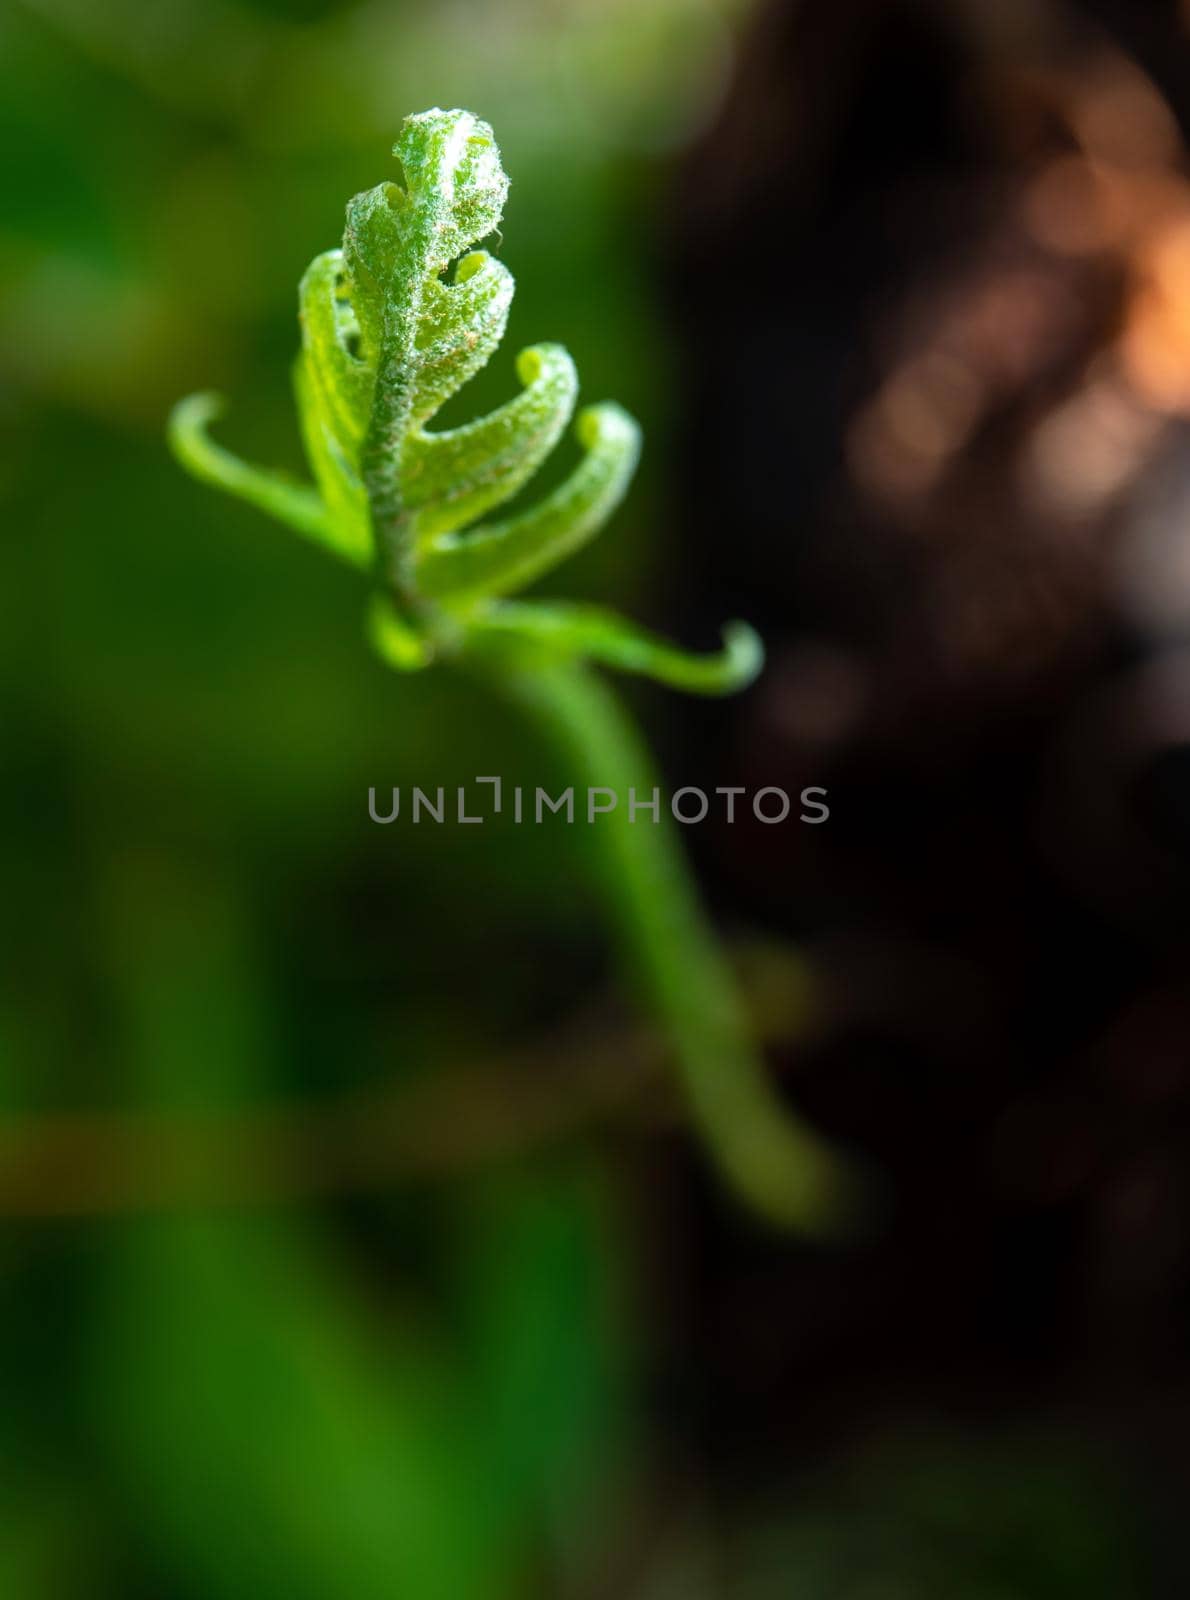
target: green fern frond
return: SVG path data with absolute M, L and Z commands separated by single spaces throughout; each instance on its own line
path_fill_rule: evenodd
M 367 632 L 382 659 L 403 672 L 458 658 L 528 710 L 593 783 L 648 786 L 648 754 L 612 695 L 582 666 L 587 661 L 698 693 L 723 694 L 752 681 L 763 665 L 762 643 L 746 624 L 728 624 L 721 653 L 693 656 L 610 612 L 590 606 L 508 599 L 596 536 L 623 497 L 640 455 L 640 429 L 614 402 L 587 406 L 574 423 L 582 459 L 561 484 L 525 511 L 491 516 L 531 480 L 571 422 L 579 387 L 574 363 L 559 344 L 533 344 L 517 358 L 518 393 L 488 415 L 453 430 L 432 427 L 441 407 L 487 363 L 503 338 L 513 293 L 513 276 L 481 246 L 500 224 L 508 185 L 491 129 L 466 111 L 434 110 L 407 119 L 395 148 L 400 174 L 350 201 L 342 245 L 315 258 L 300 285 L 301 349 L 293 375 L 303 440 L 314 483 L 308 486 L 239 460 L 208 436 L 222 405 L 214 395 L 194 395 L 174 408 L 168 433 L 179 460 L 195 476 L 235 494 L 374 578 Z M 779 1107 L 747 1037 L 730 980 L 668 829 L 630 828 L 620 817 L 606 829 L 609 893 L 683 1069 L 690 1103 L 724 1175 L 759 1209 L 782 1222 L 815 1228 L 831 1217 L 841 1187 L 835 1158 Z
M 573 429 L 584 456 L 566 479 L 538 503 L 505 519 L 490 516 L 527 485 L 558 443 L 574 413 L 579 383 L 573 360 L 559 344 L 537 344 L 522 351 L 515 365 L 521 391 L 488 415 L 455 429 L 434 430 L 433 421 L 446 401 L 486 364 L 504 336 L 514 285 L 508 269 L 480 246 L 501 222 L 508 184 L 490 127 L 467 112 L 434 110 L 408 118 L 394 150 L 400 175 L 349 202 L 342 246 L 316 257 L 302 279 L 299 296 L 302 343 L 294 378 L 302 436 L 315 485 L 307 487 L 239 460 L 211 439 L 207 430 L 221 408 L 214 396 L 192 396 L 175 408 L 169 433 L 177 456 L 193 474 L 247 500 L 356 566 L 372 570 L 396 614 L 371 631 L 395 666 L 420 668 L 445 650 L 465 648 L 474 626 L 549 638 L 554 650 L 585 655 L 695 691 L 719 692 L 747 681 L 760 667 L 758 647 L 702 660 L 638 633 L 630 650 L 609 646 L 609 623 L 594 626 L 590 614 L 519 606 L 500 614 L 496 602 L 535 580 L 597 535 L 626 492 L 639 455 L 640 431 L 632 416 L 611 402 L 581 410 Z

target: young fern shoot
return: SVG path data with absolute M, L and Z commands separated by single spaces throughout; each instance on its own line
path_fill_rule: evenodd
M 602 607 L 508 599 L 578 549 L 600 530 L 625 493 L 640 451 L 640 429 L 628 413 L 610 401 L 581 409 L 574 428 L 583 456 L 564 482 L 525 511 L 492 516 L 532 478 L 571 422 L 579 389 L 574 363 L 560 344 L 531 345 L 516 360 L 521 391 L 488 415 L 451 430 L 431 427 L 440 408 L 489 360 L 503 338 L 514 287 L 509 269 L 478 246 L 501 222 L 508 184 L 490 127 L 465 111 L 434 109 L 407 119 L 395 148 L 401 180 L 387 182 L 349 201 L 342 247 L 316 257 L 300 283 L 301 349 L 294 374 L 298 411 L 313 487 L 235 459 L 207 431 L 222 408 L 217 396 L 195 395 L 177 404 L 169 424 L 172 449 L 194 475 L 243 498 L 372 577 L 368 633 L 381 658 L 400 671 L 455 664 L 523 707 L 593 786 L 652 788 L 649 753 L 613 691 L 590 667 L 602 665 L 698 693 L 725 694 L 753 680 L 763 661 L 761 642 L 745 623 L 730 624 L 719 654 L 690 655 Z M 724 1176 L 760 1212 L 784 1224 L 814 1229 L 832 1220 L 841 1178 L 832 1155 L 779 1104 L 750 1041 L 733 986 L 668 823 L 637 825 L 613 812 L 597 830 L 608 850 L 606 889 L 633 965 L 673 1045 L 694 1117 Z

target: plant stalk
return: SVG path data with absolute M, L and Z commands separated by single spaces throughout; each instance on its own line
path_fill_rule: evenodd
M 659 783 L 649 749 L 617 693 L 603 678 L 574 662 L 537 657 L 501 662 L 501 671 L 486 675 L 529 712 L 574 775 L 586 785 L 614 790 L 620 799 L 616 809 L 599 815 L 593 829 L 605 856 L 602 886 L 634 977 L 662 1025 L 677 1059 L 690 1111 L 715 1162 L 732 1187 L 760 1213 L 783 1226 L 819 1233 L 839 1222 L 847 1184 L 840 1160 L 779 1100 L 749 1033 L 736 987 L 707 918 L 672 823 L 666 815 L 631 818 L 626 805 L 629 788 L 647 798 Z

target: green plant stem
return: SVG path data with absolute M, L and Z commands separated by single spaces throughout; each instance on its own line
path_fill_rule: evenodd
M 658 782 L 649 750 L 615 691 L 600 677 L 577 664 L 555 658 L 523 657 L 506 660 L 486 676 L 532 714 L 577 780 L 616 791 L 619 805 L 593 822 L 593 833 L 606 855 L 602 882 L 631 965 L 663 1026 L 680 1065 L 687 1101 L 719 1168 L 736 1190 L 760 1212 L 783 1225 L 820 1232 L 840 1220 L 846 1182 L 838 1158 L 779 1101 L 749 1034 L 736 988 L 705 914 L 671 821 L 662 813 L 657 822 L 641 811 L 632 821 L 627 806 L 629 788 L 647 800 Z

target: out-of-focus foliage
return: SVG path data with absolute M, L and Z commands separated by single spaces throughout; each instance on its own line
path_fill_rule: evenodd
M 267 1096 L 336 1092 L 465 1061 L 564 1013 L 601 962 L 580 888 L 560 898 L 555 885 L 573 873 L 573 839 L 445 829 L 404 854 L 366 818 L 368 784 L 463 781 L 479 770 L 543 778 L 516 720 L 431 677 L 397 685 L 360 651 L 357 583 L 180 479 L 160 440 L 167 405 L 190 386 L 213 383 L 238 394 L 234 442 L 279 465 L 297 466 L 286 380 L 294 334 L 294 279 L 414 105 L 473 103 L 501 123 L 519 183 L 518 324 L 562 330 L 596 389 L 615 384 L 646 419 L 656 415 L 666 359 L 647 316 L 640 261 L 623 244 L 659 149 L 705 116 L 726 70 L 724 17 L 699 0 L 644 7 L 8 4 L 0 10 L 0 502 L 3 974 L 0 978 L 0 1077 L 6 1113 L 159 1105 L 221 1111 Z M 498 1596 L 555 1584 L 596 1545 L 625 1425 L 616 1285 L 627 1257 L 599 1169 L 579 1150 L 564 1161 L 396 1197 L 379 1207 L 7 1228 L 0 1250 L 0 1590 L 26 1600 L 153 1596 Z M 648 562 L 656 479 L 644 481 L 633 537 L 588 560 L 594 586 L 628 595 Z M 557 970 L 517 957 L 539 950 L 543 926 L 554 930 Z M 498 928 L 502 963 L 485 959 Z

